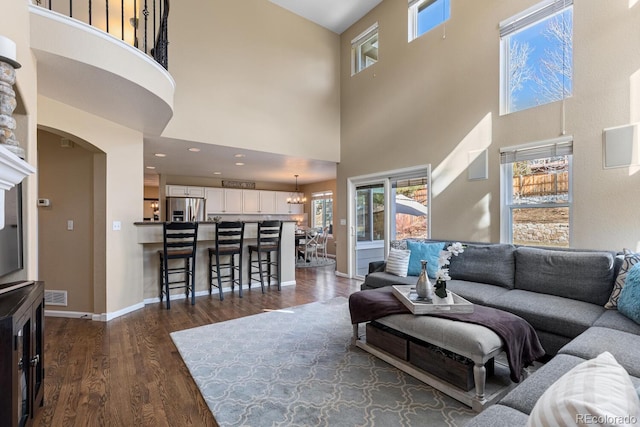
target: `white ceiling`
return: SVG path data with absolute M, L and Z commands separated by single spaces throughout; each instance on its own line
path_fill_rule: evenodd
M 191 176 L 249 181 L 288 183 L 295 183 L 294 175 L 298 174 L 298 184 L 305 184 L 336 179 L 336 162 L 321 161 L 282 155 L 210 144 L 190 142 L 165 138 L 145 138 L 144 147 L 145 185 L 152 186 L 158 186 L 158 174 L 168 175 Z M 166 154 L 166 157 L 156 157 L 156 153 Z M 201 150 L 197 152 L 189 151 L 189 147 Z M 245 163 L 237 167 L 236 162 Z M 156 169 L 148 169 L 149 165 Z M 219 176 L 213 172 L 220 172 Z
M 294 13 L 320 25 L 338 34 L 342 33 L 380 3 L 383 0 L 270 0 L 271 2 L 280 6 Z

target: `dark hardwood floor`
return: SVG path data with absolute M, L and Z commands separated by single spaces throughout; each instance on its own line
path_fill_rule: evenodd
M 35 420 L 35 426 L 212 426 L 217 425 L 169 336 L 171 332 L 260 313 L 264 310 L 284 308 L 349 295 L 359 289 L 359 281 L 337 277 L 331 267 L 296 269 L 297 286 L 286 286 L 279 292 L 274 285 L 262 295 L 259 286 L 255 286 L 240 299 L 236 294 L 226 293 L 224 301 L 220 302 L 217 294 L 197 298 L 194 307 L 185 300 L 173 300 L 170 311 L 158 302 L 106 323 L 87 320 L 47 317 L 45 329 L 45 404 Z

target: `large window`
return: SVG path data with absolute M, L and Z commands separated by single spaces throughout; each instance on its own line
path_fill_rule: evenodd
M 311 213 L 312 211 L 311 223 L 313 228 L 322 228 L 329 227 L 329 233 L 333 233 L 333 195 L 331 191 L 327 192 L 313 193 L 311 203 Z
M 509 243 L 542 246 L 570 247 L 572 194 L 571 189 L 572 139 L 568 137 L 554 140 L 516 147 L 501 148 L 502 176 L 502 218 L 501 241 Z
M 408 41 L 410 42 L 446 21 L 450 18 L 450 0 L 409 0 L 408 17 Z
M 500 24 L 501 50 L 501 114 L 507 114 L 564 99 L 572 95 L 573 59 L 573 0 L 547 0 L 505 21 Z
M 378 61 L 378 24 L 376 23 L 358 36 L 352 40 L 352 75 L 357 73 L 372 65 Z

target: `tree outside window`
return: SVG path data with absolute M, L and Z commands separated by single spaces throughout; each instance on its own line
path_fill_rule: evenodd
M 571 96 L 572 92 L 573 60 L 573 6 L 568 0 L 558 0 L 551 2 L 547 1 L 521 15 L 512 18 L 501 25 L 502 63 L 502 112 L 506 114 L 561 100 Z

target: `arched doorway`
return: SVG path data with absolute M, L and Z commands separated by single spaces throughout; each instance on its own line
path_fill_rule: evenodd
M 104 313 L 106 309 L 105 236 L 106 154 L 86 141 L 54 130 L 38 129 L 38 199 L 45 199 L 49 202 L 42 202 L 38 208 L 38 242 L 39 276 L 46 284 L 48 301 L 46 310 L 50 313 L 55 312 L 59 315 L 75 317 L 91 316 L 95 313 Z

